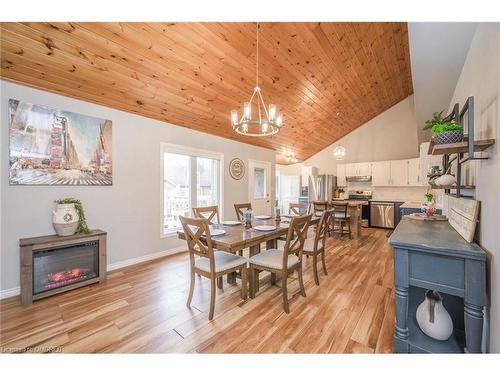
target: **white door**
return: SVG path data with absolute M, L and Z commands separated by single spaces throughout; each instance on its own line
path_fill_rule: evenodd
M 381 162 L 376 162 L 372 163 L 372 186 L 386 186 L 390 185 L 390 161 L 383 161 Z
M 407 160 L 390 160 L 391 179 L 390 184 L 394 186 L 408 186 L 408 165 Z
M 272 215 L 271 189 L 271 164 L 267 162 L 249 160 L 249 194 L 250 200 L 254 214 L 259 215 Z
M 416 158 L 412 159 L 408 159 L 408 182 L 410 186 L 416 186 L 420 185 L 420 158 Z

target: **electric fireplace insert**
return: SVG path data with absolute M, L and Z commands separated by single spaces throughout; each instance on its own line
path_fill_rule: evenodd
M 55 236 L 46 236 L 21 240 L 21 296 L 23 304 L 28 304 L 35 300 L 72 289 L 104 280 L 106 271 L 106 233 L 99 230 L 95 230 L 88 234 L 63 237 Z

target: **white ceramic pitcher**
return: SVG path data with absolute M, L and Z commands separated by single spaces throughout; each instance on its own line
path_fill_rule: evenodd
M 72 235 L 76 232 L 78 225 L 79 220 L 79 216 L 77 212 L 74 204 L 58 204 L 55 211 L 52 211 L 52 219 L 53 225 L 57 235 L 62 236 L 67 236 Z
M 416 319 L 422 331 L 427 335 L 437 340 L 445 341 L 450 337 L 453 331 L 453 325 L 451 317 L 445 308 L 444 308 L 441 295 L 437 291 L 428 290 L 425 295 L 425 299 L 418 307 L 416 313 Z

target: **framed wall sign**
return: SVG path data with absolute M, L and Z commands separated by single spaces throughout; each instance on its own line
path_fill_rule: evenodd
M 230 161 L 229 167 L 229 171 L 232 178 L 236 180 L 240 180 L 244 176 L 245 172 L 245 166 L 242 160 L 238 158 L 235 158 Z

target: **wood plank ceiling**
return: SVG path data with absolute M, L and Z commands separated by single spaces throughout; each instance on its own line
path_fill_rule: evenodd
M 137 114 L 208 133 L 276 150 L 279 162 L 286 163 L 282 154 L 286 150 L 292 150 L 299 161 L 306 159 L 413 93 L 406 23 L 260 23 L 260 84 L 266 104 L 276 103 L 283 114 L 285 125 L 281 132 L 272 137 L 259 138 L 239 136 L 230 128 L 229 111 L 236 108 L 241 112 L 243 102 L 248 101 L 255 83 L 255 23 L 1 23 L 1 75 L 3 79 Z

